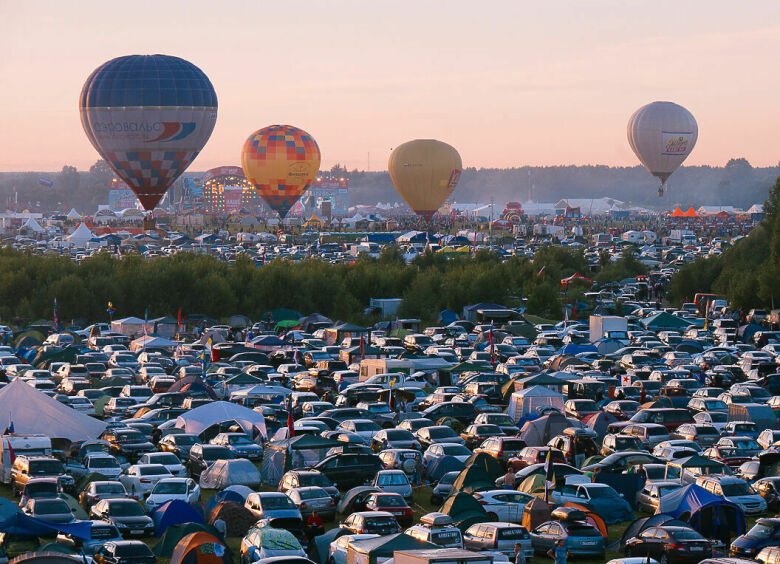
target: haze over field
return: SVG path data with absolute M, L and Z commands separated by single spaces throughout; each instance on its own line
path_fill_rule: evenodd
M 461 1 L 447 3 L 331 1 L 311 2 L 293 9 L 287 4 L 237 2 L 223 5 L 197 0 L 189 2 L 135 2 L 131 10 L 127 5 L 85 1 L 73 4 L 52 2 L 1 2 L 3 22 L 0 103 L 0 171 L 59 170 L 66 163 L 85 170 L 98 159 L 80 127 L 77 100 L 84 81 L 91 71 L 109 58 L 134 53 L 164 53 L 190 59 L 210 77 L 219 96 L 219 116 L 213 136 L 190 170 L 237 163 L 242 142 L 255 129 L 273 123 L 295 123 L 315 135 L 322 149 L 323 169 L 340 163 L 350 169 L 384 170 L 390 150 L 402 141 L 419 137 L 443 139 L 459 149 L 465 167 L 579 164 L 634 166 L 637 162 L 626 141 L 626 120 L 637 107 L 654 100 L 675 100 L 695 114 L 700 130 L 698 144 L 685 165 L 723 165 L 732 157 L 745 157 L 755 166 L 776 166 L 779 157 L 773 137 L 780 127 L 776 98 L 780 80 L 774 70 L 780 51 L 780 3 L 773 0 L 753 1 L 747 6 L 726 1 L 702 1 L 650 6 L 643 2 L 614 1 L 535 3 L 504 1 L 485 4 Z

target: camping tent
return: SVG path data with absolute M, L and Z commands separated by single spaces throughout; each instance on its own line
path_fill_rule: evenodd
M 232 554 L 225 544 L 215 536 L 206 532 L 199 531 L 188 534 L 180 540 L 174 549 L 171 557 L 170 564 L 230 564 L 232 561 Z
M 464 463 L 453 456 L 446 455 L 435 458 L 425 466 L 425 477 L 432 482 L 438 482 L 444 474 L 454 471 L 460 471 L 464 469 Z
M 267 433 L 264 416 L 257 412 L 239 405 L 223 401 L 217 401 L 200 406 L 178 416 L 176 426 L 184 429 L 189 433 L 199 434 L 212 425 L 233 421 L 240 425 L 243 430 L 249 433 L 259 432 L 266 439 Z
M 487 521 L 487 513 L 483 506 L 469 493 L 459 492 L 447 498 L 439 511 L 450 516 L 457 527 L 463 532 L 473 524 Z
M 510 398 L 510 402 L 507 409 L 507 413 L 516 422 L 538 415 L 538 408 L 543 407 L 554 407 L 562 412 L 564 408 L 564 399 L 563 395 L 559 393 L 542 386 L 537 385 L 514 392 Z
M 380 558 L 383 561 L 394 556 L 395 551 L 402 551 L 439 548 L 437 545 L 420 540 L 404 533 L 400 533 L 394 535 L 382 536 L 374 538 L 355 541 L 349 543 L 347 554 L 347 562 L 354 564 L 377 564 Z
M 162 536 L 170 526 L 178 524 L 191 523 L 205 523 L 203 516 L 194 508 L 185 502 L 180 500 L 171 500 L 159 506 L 149 513 L 155 524 L 155 536 Z
M 223 501 L 218 504 L 210 513 L 208 517 L 208 524 L 213 526 L 214 522 L 221 518 L 226 523 L 226 536 L 231 537 L 240 537 L 244 536 L 256 521 L 257 519 L 251 511 L 242 505 L 235 502 Z
M 208 385 L 198 376 L 194 375 L 190 375 L 176 381 L 168 390 L 168 392 L 185 392 L 189 395 L 195 397 L 195 396 L 206 397 L 213 399 L 217 397 L 212 388 Z
M 75 442 L 97 437 L 105 430 L 106 424 L 100 421 L 73 409 L 53 399 L 42 392 L 28 385 L 21 379 L 16 379 L 0 390 L 0 411 L 13 423 L 15 432 L 22 434 L 41 434 L 52 437 L 65 438 Z
M 315 435 L 306 434 L 279 441 L 274 441 L 266 443 L 264 450 L 261 468 L 261 475 L 262 483 L 268 485 L 276 485 L 284 473 L 292 468 L 312 466 L 324 458 L 330 448 L 342 445 L 345 443 Z
M 521 523 L 529 532 L 543 523 L 549 520 L 551 516 L 551 510 L 549 504 L 543 500 L 537 497 L 527 503 L 524 508 Z
M 222 489 L 234 485 L 243 485 L 254 488 L 258 487 L 261 482 L 260 473 L 252 462 L 246 459 L 239 458 L 230 460 L 218 460 L 201 473 L 200 480 L 200 487 L 207 489 Z
M 528 421 L 523 425 L 519 435 L 525 442 L 527 446 L 542 446 L 547 444 L 547 442 L 557 435 L 563 432 L 564 429 L 571 426 L 570 421 L 561 413 L 554 412 L 534 420 Z
M 727 543 L 732 536 L 744 533 L 745 529 L 745 518 L 743 510 L 737 505 L 693 483 L 668 493 L 660 498 L 657 514 L 664 513 L 688 523 L 693 528 L 706 537 L 719 539 Z
M 655 331 L 668 330 L 677 330 L 684 329 L 693 324 L 689 321 L 681 318 L 667 312 L 662 311 L 642 319 L 640 323 L 647 329 Z
M 154 546 L 152 550 L 157 557 L 170 559 L 176 546 L 181 539 L 192 533 L 200 531 L 206 532 L 219 539 L 220 535 L 214 528 L 209 525 L 198 523 L 181 524 L 171 525 L 165 532 L 159 541 Z
M 145 349 L 158 348 L 171 349 L 177 345 L 176 342 L 162 337 L 147 335 L 136 339 L 130 343 L 130 350 L 133 352 L 137 352 Z

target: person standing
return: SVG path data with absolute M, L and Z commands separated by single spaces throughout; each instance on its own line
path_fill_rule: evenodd
M 526 564 L 526 559 L 522 545 L 519 543 L 515 543 L 515 549 L 514 564 Z
M 565 546 L 565 541 L 562 539 L 557 541 L 553 547 L 547 552 L 547 556 L 554 560 L 554 564 L 566 564 L 567 560 L 568 552 Z

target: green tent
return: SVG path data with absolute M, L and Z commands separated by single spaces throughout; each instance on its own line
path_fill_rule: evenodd
M 456 526 L 463 532 L 469 527 L 475 523 L 483 522 L 487 521 L 487 513 L 483 506 L 471 495 L 463 492 L 460 492 L 449 497 L 440 508 L 439 512 L 450 516 L 453 520 Z
M 291 319 L 287 320 L 282 320 L 276 323 L 274 330 L 277 331 L 281 329 L 290 329 L 299 326 L 299 322 L 296 320 Z
M 642 325 L 647 329 L 655 331 L 666 330 L 679 330 L 684 329 L 691 325 L 691 322 L 676 316 L 667 312 L 660 312 L 640 320 L 640 324 Z
M 493 481 L 504 475 L 506 470 L 495 458 L 483 452 L 480 452 L 472 455 L 465 463 L 465 468 L 473 467 L 477 467 L 484 471 Z
M 77 555 L 78 553 L 72 548 L 57 542 L 51 542 L 41 546 L 36 552 L 43 553 L 54 553 L 70 555 Z
M 265 313 L 260 320 L 266 320 L 270 318 L 271 322 L 277 323 L 284 320 L 295 320 L 296 324 L 302 316 L 300 312 L 290 309 L 278 308 Z
M 455 480 L 451 489 L 451 493 L 462 492 L 470 494 L 480 491 L 495 489 L 495 479 L 491 479 L 490 475 L 478 466 L 466 466 L 460 473 Z
M 441 548 L 437 545 L 423 541 L 404 533 L 400 533 L 395 535 L 381 536 L 376 538 L 354 541 L 349 544 L 348 557 L 348 562 L 364 562 L 367 564 L 377 564 L 379 558 L 385 560 L 393 557 L 396 551 L 420 550 L 429 549 L 436 549 Z M 354 554 L 350 559 L 350 553 Z M 363 555 L 356 557 L 354 555 Z
M 67 346 L 63 348 L 48 346 L 39 348 L 35 358 L 32 363 L 36 368 L 48 368 L 52 362 L 62 362 L 75 363 L 77 355 L 79 355 L 81 348 L 74 346 Z
M 542 473 L 534 473 L 524 479 L 522 483 L 517 488 L 517 490 L 526 493 L 536 496 L 543 496 L 546 488 L 546 476 Z
M 15 336 L 14 345 L 18 348 L 23 339 L 25 343 L 35 343 L 35 345 L 41 345 L 46 338 L 44 334 L 35 330 L 31 329 L 22 332 Z M 28 344 L 23 346 L 32 346 Z

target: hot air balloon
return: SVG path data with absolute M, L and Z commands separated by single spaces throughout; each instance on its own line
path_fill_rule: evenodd
M 393 150 L 390 156 L 388 166 L 390 177 L 395 188 L 411 208 L 429 222 L 433 215 L 449 196 L 457 185 L 462 169 L 462 160 L 456 149 L 449 145 L 440 141 L 431 139 L 419 139 L 404 143 Z
M 656 101 L 640 108 L 629 119 L 627 130 L 629 144 L 641 162 L 652 174 L 660 179 L 659 196 L 663 196 L 664 186 L 668 178 L 684 161 L 693 149 L 697 141 L 698 131 L 696 120 L 686 108 L 671 102 Z
M 250 135 L 244 144 L 241 156 L 242 167 L 247 178 L 268 205 L 284 219 L 288 212 L 309 187 L 318 174 L 321 158 L 319 147 L 313 137 L 301 129 L 288 125 L 272 125 L 259 130 Z
M 211 82 L 199 68 L 184 59 L 163 55 L 129 55 L 110 60 L 96 69 L 84 83 L 79 104 L 82 124 L 89 140 L 112 169 L 134 192 L 146 210 L 153 210 L 169 187 L 194 160 L 209 138 L 216 123 L 217 111 L 217 97 Z

